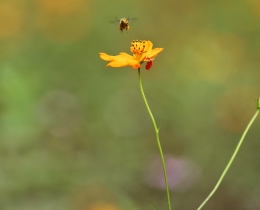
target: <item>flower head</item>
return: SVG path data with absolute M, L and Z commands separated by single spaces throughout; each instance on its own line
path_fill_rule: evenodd
M 156 48 L 152 49 L 153 45 L 151 41 L 147 40 L 143 40 L 137 41 L 139 40 L 133 40 L 131 44 L 131 45 L 130 49 L 133 54 L 133 56 L 123 52 L 119 53 L 119 55 L 114 56 L 108 55 L 105 53 L 100 53 L 100 58 L 104 60 L 110 62 L 107 64 L 107 68 L 108 66 L 115 67 L 119 67 L 130 66 L 135 69 L 140 68 L 140 65 L 144 62 L 151 62 L 162 50 L 163 52 L 163 48 Z

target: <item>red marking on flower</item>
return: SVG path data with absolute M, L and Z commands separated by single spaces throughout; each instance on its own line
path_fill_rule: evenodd
M 150 70 L 150 68 L 151 68 L 153 64 L 153 60 L 149 60 L 146 64 L 146 70 Z

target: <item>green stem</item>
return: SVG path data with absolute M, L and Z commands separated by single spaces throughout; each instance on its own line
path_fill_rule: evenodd
M 164 174 L 165 183 L 166 187 L 166 191 L 168 203 L 168 206 L 169 210 L 171 210 L 170 196 L 168 182 L 167 174 L 166 169 L 164 158 L 163 152 L 161 146 L 159 138 L 159 129 L 158 129 L 154 118 L 152 113 L 150 109 L 144 93 L 142 85 L 141 77 L 140 68 L 138 68 L 138 72 L 140 87 L 141 93 L 145 104 L 152 121 L 152 123 L 153 123 L 156 135 L 156 138 L 158 146 L 160 153 L 162 163 Z
M 208 196 L 198 208 L 197 210 L 203 209 L 202 208 L 213 195 L 216 191 L 221 183 L 224 177 L 229 169 L 235 158 L 238 152 L 245 137 L 248 131 L 255 120 L 259 113 L 260 109 L 258 108 L 256 112 L 250 121 L 245 130 L 232 156 L 223 172 L 220 177 L 217 183 L 211 192 Z

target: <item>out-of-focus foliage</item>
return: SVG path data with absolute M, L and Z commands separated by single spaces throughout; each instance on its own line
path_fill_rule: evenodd
M 166 157 L 173 209 L 196 209 L 213 187 L 232 153 L 246 125 L 255 111 L 255 101 L 260 95 L 260 0 L 216 1 L 190 0 L 156 1 L 82 0 L 0 0 L 0 210 L 108 210 L 153 209 L 150 199 L 161 209 L 167 209 L 167 203 L 162 174 L 153 127 L 143 103 L 139 89 L 137 72 L 129 67 L 123 68 L 105 68 L 106 63 L 99 58 L 99 51 L 114 55 L 123 52 L 130 53 L 130 44 L 133 39 L 149 39 L 154 43 L 154 47 L 163 47 L 164 51 L 156 58 L 150 71 L 141 68 L 144 89 L 160 130 L 161 141 Z M 257 120 L 250 131 L 235 161 L 220 188 L 204 209 L 215 210 L 245 209 L 250 210 L 260 209 L 260 171 L 258 146 L 260 137 L 259 120 Z M 108 24 L 116 18 L 137 17 L 136 21 L 130 21 L 130 30 L 121 34 L 117 25 L 113 26 Z

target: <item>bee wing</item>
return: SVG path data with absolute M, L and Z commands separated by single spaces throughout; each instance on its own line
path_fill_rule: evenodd
M 128 19 L 127 17 L 128 21 L 135 21 L 139 18 L 135 17 L 132 17 L 134 18 L 129 17 Z
M 120 23 L 120 19 L 116 17 L 115 18 L 113 21 L 110 21 L 110 25 L 114 26 L 115 25 Z

